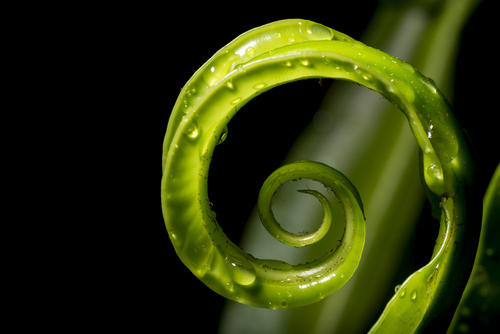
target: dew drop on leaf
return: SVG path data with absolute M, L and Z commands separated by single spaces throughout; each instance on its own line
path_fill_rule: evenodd
M 267 85 L 264 83 L 259 83 L 253 86 L 253 88 L 257 90 L 259 90 L 265 87 Z
M 188 138 L 192 140 L 196 140 L 199 137 L 200 131 L 196 122 L 194 120 L 187 128 L 185 133 Z
M 307 29 L 307 33 L 311 35 L 315 38 L 323 40 L 324 39 L 333 39 L 333 31 L 332 31 L 326 27 L 318 24 L 313 24 Z
M 256 278 L 256 274 L 254 269 L 250 263 L 243 259 L 238 259 L 230 256 L 226 258 L 226 262 L 232 267 L 232 275 L 235 282 L 240 285 L 246 286 L 250 285 L 254 282 Z
M 416 301 L 417 297 L 417 292 L 416 290 L 412 290 L 414 291 L 412 292 L 410 297 L 411 301 Z
M 245 53 L 248 57 L 252 57 L 255 53 L 255 49 L 252 47 L 248 47 L 245 52 Z
M 301 65 L 305 67 L 307 67 L 311 66 L 311 62 L 307 59 L 302 59 L 300 62 Z

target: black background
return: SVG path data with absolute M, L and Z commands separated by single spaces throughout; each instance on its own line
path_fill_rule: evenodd
M 92 195 L 79 209 L 90 238 L 85 242 L 80 261 L 84 267 L 78 275 L 85 278 L 84 284 L 75 282 L 68 298 L 80 304 L 91 302 L 83 311 L 75 311 L 79 324 L 94 327 L 154 329 L 176 333 L 175 326 L 182 326 L 182 332 L 192 332 L 201 326 L 207 334 L 216 332 L 223 300 L 197 280 L 179 260 L 172 247 L 163 223 L 160 202 L 160 188 L 162 143 L 170 112 L 182 87 L 194 72 L 215 52 L 238 35 L 254 27 L 283 18 L 305 18 L 324 24 L 359 39 L 376 8 L 377 1 L 333 1 L 318 3 L 308 2 L 284 4 L 215 3 L 193 3 L 188 1 L 174 5 L 149 6 L 132 4 L 88 9 L 76 35 L 79 73 L 83 83 L 75 94 L 81 99 L 79 118 L 90 128 L 84 133 L 82 161 L 91 177 L 79 179 L 78 187 L 91 189 Z M 233 241 L 239 240 L 242 226 L 254 204 L 259 187 L 267 175 L 279 165 L 296 136 L 312 116 L 330 82 L 306 81 L 275 89 L 272 94 L 260 97 L 248 106 L 252 112 L 241 112 L 230 125 L 228 138 L 215 154 L 209 182 L 212 200 L 223 228 Z M 471 140 L 482 168 L 479 174 L 479 186 L 484 188 L 499 160 L 493 85 L 486 84 L 493 78 L 494 49 L 483 38 L 493 34 L 491 1 L 486 1 L 475 13 L 463 33 L 456 67 L 455 96 L 452 102 L 458 118 Z M 225 204 L 224 198 L 234 198 L 236 191 L 242 200 Z M 235 189 L 235 180 L 241 172 L 244 176 Z M 280 129 L 280 137 L 276 139 L 276 129 Z M 97 320 L 105 320 L 99 326 Z M 237 173 L 230 170 L 239 168 Z

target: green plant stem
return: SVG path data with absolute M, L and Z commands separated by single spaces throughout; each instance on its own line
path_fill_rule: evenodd
M 365 331 L 385 297 L 385 291 L 394 287 L 388 285 L 401 255 L 393 250 L 402 248 L 410 233 L 421 202 L 419 184 L 413 171 L 416 166 L 410 155 L 416 144 L 405 128 L 406 124 L 390 109 L 385 115 L 385 122 L 367 118 L 354 118 L 357 105 L 354 101 L 362 101 L 367 115 L 376 115 L 376 108 L 381 105 L 379 100 L 372 99 L 364 92 L 349 86 L 344 89 L 345 98 L 335 85 L 316 118 L 321 127 L 310 126 L 301 137 L 289 155 L 288 162 L 297 159 L 309 159 L 321 161 L 337 166 L 346 172 L 357 186 L 363 197 L 369 222 L 367 233 L 366 252 L 355 275 L 345 287 L 320 303 L 284 312 L 270 312 L 229 303 L 222 319 L 223 332 L 235 332 L 259 322 L 260 328 L 272 328 L 273 333 L 299 333 L 360 332 Z M 395 6 L 391 3 L 378 9 L 368 29 L 364 40 L 369 44 L 408 60 L 445 87 L 453 67 L 453 56 L 461 26 L 472 9 L 469 2 L 459 14 L 449 1 L 436 15 L 414 4 Z M 277 253 L 276 249 L 281 249 L 261 231 L 258 219 L 254 216 L 242 244 L 245 249 L 260 254 Z M 363 151 L 347 145 L 340 136 L 328 135 L 342 132 L 338 129 L 347 129 L 352 143 L 374 143 L 365 151 L 374 153 L 363 158 Z M 298 207 L 292 198 L 288 200 L 290 216 L 297 216 L 307 211 L 303 204 Z M 281 257 L 297 261 L 299 255 L 294 256 L 286 255 L 297 253 L 294 249 L 283 248 L 279 253 Z M 396 157 L 401 163 L 376 164 L 379 161 L 387 160 L 389 156 Z M 399 149 L 393 153 L 385 155 L 397 141 Z M 383 215 L 371 211 L 377 209 L 391 213 L 381 220 Z M 354 168 L 347 161 L 358 161 L 353 165 L 370 167 L 367 172 L 365 168 Z M 404 194 L 406 208 L 400 203 L 398 194 Z M 388 237 L 387 230 L 398 236 L 392 241 Z M 364 135 L 358 137 L 354 134 L 361 126 Z M 397 182 L 399 191 L 390 188 L 391 182 Z M 444 91 L 451 97 L 451 88 Z M 404 160 L 405 172 L 400 167 Z M 399 137 L 397 127 L 402 127 Z M 454 29 L 448 29 L 450 21 Z M 325 124 L 333 124 L 327 129 Z M 414 199 L 407 197 L 411 193 Z M 369 301 L 363 296 L 370 296 Z M 404 177 L 398 178 L 395 173 Z M 350 128 L 349 121 L 354 125 Z M 353 158 L 357 154 L 361 157 Z
M 500 239 L 500 163 L 496 169 L 486 192 L 483 203 L 483 217 L 479 247 L 476 256 L 473 270 L 465 290 L 450 327 L 447 333 L 466 332 L 488 332 L 490 326 L 495 323 L 500 312 L 500 251 L 498 243 Z
M 220 51 L 191 79 L 183 90 L 174 109 L 165 138 L 164 174 L 162 180 L 162 207 L 169 235 L 178 255 L 188 268 L 208 286 L 225 297 L 254 306 L 280 308 L 304 305 L 318 301 L 345 284 L 358 264 L 364 241 L 364 219 L 355 189 L 337 173 L 309 162 L 288 165 L 292 175 L 302 175 L 319 181 L 333 190 L 343 204 L 346 226 L 341 245 L 335 250 L 308 263 L 292 265 L 276 260 L 257 259 L 244 252 L 230 241 L 218 226 L 208 201 L 206 180 L 211 157 L 216 144 L 228 122 L 246 101 L 270 88 L 290 81 L 314 77 L 339 78 L 356 82 L 380 93 L 404 112 L 422 153 L 422 173 L 427 189 L 441 199 L 442 229 L 432 261 L 405 281 L 399 294 L 393 298 L 372 331 L 399 330 L 413 331 L 431 324 L 448 313 L 454 305 L 453 296 L 461 286 L 463 278 L 450 283 L 451 268 L 458 264 L 464 266 L 464 272 L 454 272 L 460 279 L 467 270 L 471 249 L 467 246 L 474 246 L 474 226 L 466 223 L 476 212 L 465 209 L 465 203 L 474 199 L 469 190 L 472 180 L 467 147 L 451 114 L 447 102 L 431 80 L 423 76 L 409 65 L 380 51 L 366 46 L 340 33 L 310 21 L 286 20 L 263 26 L 241 36 Z M 407 299 L 402 298 L 408 288 L 409 295 Z

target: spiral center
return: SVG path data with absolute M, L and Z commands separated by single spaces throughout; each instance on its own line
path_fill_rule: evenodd
M 321 203 L 315 197 L 310 194 L 302 192 L 304 190 L 313 190 L 318 192 L 325 196 L 329 202 L 336 201 L 333 193 L 317 181 L 306 179 L 300 179 L 287 182 L 281 185 L 274 195 L 272 201 L 272 209 L 276 219 L 285 230 L 297 235 L 305 235 L 316 231 L 320 228 L 324 214 Z M 291 210 L 289 208 L 296 208 Z

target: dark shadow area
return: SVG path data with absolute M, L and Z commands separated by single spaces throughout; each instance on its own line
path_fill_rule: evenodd
M 244 227 L 250 213 L 256 204 L 260 188 L 266 178 L 281 165 L 286 155 L 305 125 L 309 124 L 331 82 L 327 80 L 312 79 L 294 82 L 273 89 L 258 96 L 242 108 L 228 126 L 228 135 L 226 140 L 220 145 L 216 147 L 210 168 L 209 185 L 209 197 L 214 204 L 213 208 L 217 213 L 217 220 L 230 239 L 237 243 L 240 239 Z

